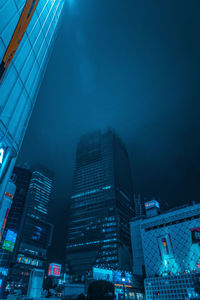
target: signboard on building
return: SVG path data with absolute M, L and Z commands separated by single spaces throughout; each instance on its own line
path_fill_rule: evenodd
M 26 264 L 34 266 L 38 266 L 41 267 L 42 265 L 42 261 L 40 261 L 40 260 L 28 257 L 25 256 L 21 254 L 19 254 L 17 258 L 17 261 L 20 263 Z
M 158 208 L 158 210 L 160 206 L 159 205 L 158 201 L 154 200 L 150 200 L 152 201 L 145 202 L 145 209 L 147 210 L 153 208 Z
M 51 276 L 55 276 L 59 277 L 61 274 L 61 266 L 60 264 L 52 263 L 49 265 L 48 275 Z
M 9 250 L 7 251 L 13 252 L 17 236 L 17 233 L 13 232 L 15 231 L 8 230 L 4 241 L 3 244 L 2 249 Z
M 121 271 L 115 271 L 114 274 L 114 283 L 116 284 L 120 284 L 131 285 L 132 281 L 132 274 L 127 272 L 123 272 L 124 273 L 124 277 L 122 278 L 122 273 Z M 123 278 L 125 279 L 124 281 Z
M 104 280 L 111 281 L 112 283 L 113 279 L 113 271 L 108 269 L 99 268 L 97 267 L 93 267 L 93 279 L 100 280 Z

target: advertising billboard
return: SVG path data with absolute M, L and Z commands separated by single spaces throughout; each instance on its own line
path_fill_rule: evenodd
M 93 267 L 93 279 L 100 280 L 104 280 L 111 281 L 112 283 L 113 279 L 113 271 L 108 269 L 99 268 L 97 267 Z
M 154 200 L 149 200 L 151 201 L 145 202 L 145 209 L 147 209 L 147 210 L 155 207 L 159 209 L 160 207 L 158 201 Z
M 17 237 L 17 233 L 14 232 L 10 230 L 8 230 L 4 241 L 3 244 L 2 249 L 9 250 L 7 251 L 13 252 L 15 244 L 16 239 Z
M 61 265 L 56 263 L 51 263 L 49 266 L 48 275 L 51 276 L 57 276 L 59 277 L 61 273 Z
M 2 80 L 18 48 L 26 30 L 30 22 L 38 4 L 39 0 L 27 0 L 22 11 L 20 18 L 15 29 L 10 42 L 0 65 L 0 84 Z
M 121 271 L 115 271 L 114 274 L 114 283 L 116 284 L 120 284 L 131 285 L 132 281 L 132 274 L 127 272 L 123 272 L 124 273 L 124 277 L 123 277 L 125 280 L 124 282 L 122 279 L 122 273 Z
M 41 267 L 42 265 L 42 261 L 41 261 L 37 259 L 32 258 L 24 256 L 23 254 L 19 254 L 17 258 L 17 261 L 20 263 L 26 264 L 34 266 L 38 266 Z

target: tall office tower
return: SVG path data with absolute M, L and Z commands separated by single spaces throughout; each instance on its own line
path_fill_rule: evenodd
M 64 0 L 23 0 L 19 1 L 11 0 L 0 0 L 0 11 L 0 105 L 0 210 L 2 209 L 4 200 L 3 198 L 8 181 L 12 173 L 16 160 L 36 99 L 39 86 L 41 82 L 53 42 L 58 21 L 64 4 Z M 0 218 L 0 227 L 2 226 L 3 218 Z
M 50 171 L 46 170 L 42 170 L 40 171 L 37 170 L 33 171 L 32 176 L 29 187 L 29 191 L 28 195 L 29 199 L 29 203 L 28 214 L 36 218 L 41 219 L 47 220 L 48 214 L 48 209 L 52 190 L 53 180 L 53 175 Z
M 2 239 L 0 246 L 0 279 L 2 282 L 0 292 L 0 297 L 3 297 L 2 292 L 5 287 L 7 278 L 9 266 L 13 256 L 13 252 L 15 247 L 15 243 L 17 238 L 17 233 L 19 236 L 22 229 L 24 216 L 24 211 L 26 202 L 26 198 L 30 182 L 31 176 L 32 175 L 31 171 L 23 168 L 15 167 L 13 171 L 13 176 L 15 181 L 16 191 L 12 203 L 9 215 L 6 222 L 5 227 L 5 231 L 3 232 Z M 10 233 L 10 239 L 7 235 L 7 233 Z
M 134 214 L 133 207 L 133 196 L 130 165 L 128 155 L 124 145 L 114 132 L 109 129 L 102 132 L 98 131 L 81 137 L 80 141 L 77 148 L 76 159 L 76 164 L 74 178 L 73 194 L 71 198 L 71 209 L 67 248 L 66 258 L 66 262 L 71 272 L 84 275 L 95 265 L 102 265 L 116 267 L 128 268 L 130 263 L 128 260 L 129 256 L 130 242 L 129 221 Z
M 36 171 L 32 171 L 19 167 L 15 167 L 13 172 L 15 179 L 16 191 L 8 218 L 0 251 L 0 271 L 2 267 L 2 272 L 0 272 L 0 279 L 2 279 L 5 288 L 6 283 L 10 289 L 20 288 L 25 294 L 28 286 L 29 276 L 33 268 L 44 268 L 46 264 L 46 254 L 48 247 L 51 243 L 53 229 L 51 224 L 47 222 L 48 210 L 48 206 L 50 199 L 50 194 L 52 183 L 52 177 L 50 177 L 51 172 L 45 172 L 40 170 Z M 41 212 L 34 208 L 34 205 L 37 209 L 44 200 L 45 198 L 45 209 L 43 208 L 45 213 Z M 46 197 L 42 197 L 44 193 Z

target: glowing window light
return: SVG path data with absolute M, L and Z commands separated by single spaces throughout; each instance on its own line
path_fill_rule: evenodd
M 93 194 L 99 192 L 103 190 L 107 190 L 111 188 L 111 186 L 105 186 L 107 187 L 103 187 L 101 188 L 95 189 L 88 191 L 77 194 L 72 196 L 71 198 L 73 199 L 81 197 L 87 195 Z
M 0 150 L 0 164 L 4 163 L 3 162 L 4 153 L 4 149 L 2 147 Z

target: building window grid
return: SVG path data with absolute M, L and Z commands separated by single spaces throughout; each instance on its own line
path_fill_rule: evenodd
M 22 85 L 19 95 L 13 109 L 13 113 L 15 111 L 18 104 L 23 91 L 25 92 L 27 97 L 30 102 L 30 109 L 33 109 L 33 105 L 31 100 L 30 95 L 26 87 L 26 83 L 33 68 L 35 64 L 35 61 L 34 63 L 29 71 L 27 75 L 27 77 L 25 81 L 23 80 L 22 79 L 14 63 L 12 61 L 11 63 L 11 67 L 13 67 L 17 75 L 16 79 L 14 81 L 12 90 L 11 88 L 7 96 L 6 100 L 7 100 L 7 102 L 10 97 L 11 93 L 18 80 Z M 6 46 L 3 40 L 1 39 L 2 42 L 5 48 L 6 48 Z M 11 118 L 10 118 L 8 123 L 8 127 L 11 121 Z M 18 125 L 19 125 L 21 121 L 19 118 Z M 26 101 L 24 104 L 24 108 L 26 105 Z M 40 48 L 40 50 L 43 45 L 43 42 Z M 16 138 L 16 134 L 15 133 L 14 139 Z M 57 7 L 59 6 L 61 1 L 60 1 Z M 52 24 L 53 20 L 52 20 L 50 25 Z M 41 68 L 39 64 L 39 69 Z M 48 32 L 50 27 L 49 25 Z M 34 47 L 35 46 L 33 46 L 32 51 Z M 22 129 L 23 131 L 23 127 L 22 125 Z M 30 54 L 28 55 L 31 55 L 31 51 Z M 26 122 L 27 118 L 25 121 Z M 6 103 L 6 101 L 4 102 Z M 15 4 L 16 6 L 16 3 Z M 54 15 L 55 17 L 55 14 Z M 52 33 L 53 35 L 53 32 Z

